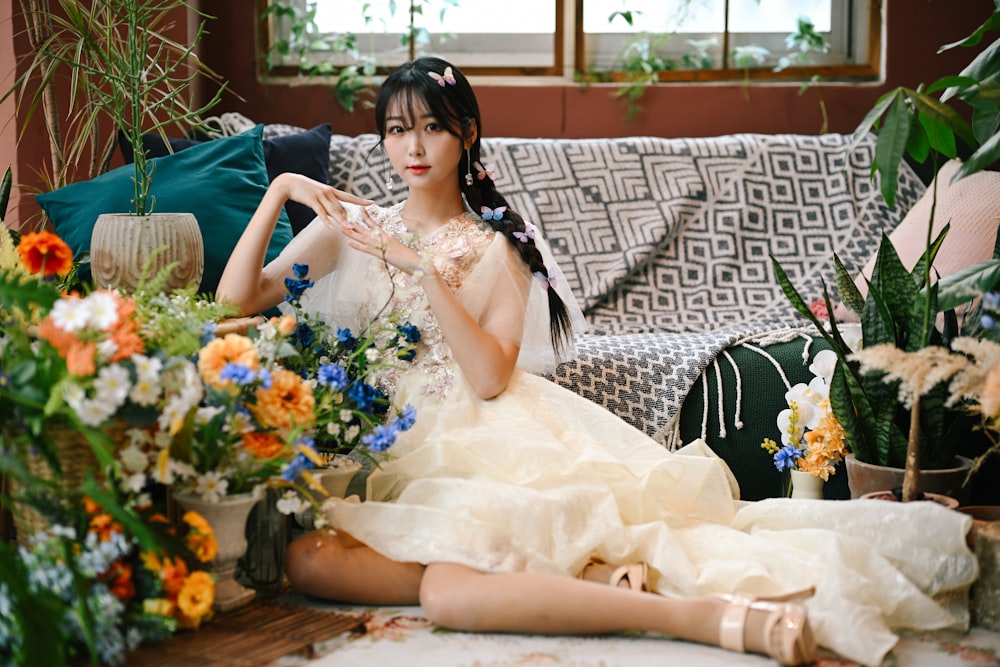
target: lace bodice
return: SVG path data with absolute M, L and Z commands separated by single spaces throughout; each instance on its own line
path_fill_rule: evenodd
M 364 282 L 373 290 L 362 311 L 363 321 L 380 321 L 395 324 L 412 323 L 422 333 L 417 355 L 412 363 L 385 369 L 374 379 L 378 387 L 394 396 L 399 374 L 415 369 L 423 372 L 428 378 L 422 390 L 424 394 L 443 398 L 451 387 L 457 367 L 435 316 L 417 279 L 399 269 L 376 262 L 370 265 Z M 422 237 L 408 231 L 400 215 L 402 203 L 389 208 L 371 207 L 367 210 L 373 221 L 392 236 L 431 260 L 435 268 L 452 291 L 459 293 L 468 276 L 478 264 L 497 233 L 474 214 L 468 213 L 455 217 L 428 235 Z

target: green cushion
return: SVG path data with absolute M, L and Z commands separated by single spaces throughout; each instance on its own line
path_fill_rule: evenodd
M 214 294 L 228 258 L 268 187 L 269 180 L 265 164 L 262 137 L 263 125 L 258 126 L 242 134 L 206 142 L 174 154 L 156 158 L 151 190 L 157 212 L 191 212 L 197 219 L 203 236 L 205 265 L 200 292 Z M 133 186 L 131 164 L 110 171 L 89 181 L 77 182 L 51 192 L 36 195 L 36 200 L 51 220 L 55 230 L 76 253 L 89 250 L 92 232 L 97 218 L 101 213 L 120 213 L 132 210 Z M 276 257 L 292 237 L 291 224 L 283 209 L 265 256 L 268 261 Z M 89 280 L 89 271 L 81 277 Z
M 718 377 L 712 365 L 694 385 L 686 398 L 679 416 L 679 424 L 682 441 L 687 442 L 702 436 L 702 422 L 706 423 L 704 438 L 707 444 L 728 463 L 740 486 L 742 500 L 755 500 L 786 495 L 788 476 L 775 469 L 772 456 L 760 446 L 765 437 L 780 443 L 781 438 L 776 422 L 777 414 L 788 406 L 784 397 L 786 388 L 780 374 L 770 360 L 745 345 L 736 345 L 725 350 L 739 369 L 742 391 L 738 391 L 737 378 L 731 362 L 723 355 L 719 355 L 718 363 L 723 389 L 722 397 L 725 435 L 720 435 Z M 802 361 L 806 340 L 801 338 L 788 342 L 756 347 L 765 351 L 778 362 L 790 384 L 807 383 L 814 378 L 808 367 L 815 355 L 830 346 L 822 339 L 811 339 L 808 349 L 808 361 Z M 834 499 L 848 498 L 847 476 L 842 462 L 824 486 L 824 497 Z M 742 428 L 736 426 L 736 402 L 738 394 L 741 400 L 740 413 Z M 706 419 L 704 393 L 707 378 L 708 411 Z

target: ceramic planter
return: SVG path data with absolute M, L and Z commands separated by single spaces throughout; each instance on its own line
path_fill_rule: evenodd
M 846 469 L 851 498 L 859 498 L 870 493 L 887 491 L 903 485 L 904 469 L 865 463 L 857 460 L 853 454 L 848 454 L 845 458 Z M 956 466 L 948 469 L 920 470 L 920 489 L 925 492 L 948 496 L 957 500 L 959 505 L 967 502 L 971 494 L 971 487 L 965 484 L 969 472 L 973 464 L 973 460 L 960 456 L 956 458 Z
M 128 293 L 133 292 L 143 274 L 145 263 L 155 254 L 147 276 L 152 277 L 165 267 L 176 262 L 167 282 L 169 290 L 200 283 L 204 269 L 204 248 L 201 232 L 196 218 L 191 213 L 155 213 L 145 216 L 126 214 L 104 214 L 98 217 L 91 238 L 91 269 L 94 286 L 98 288 L 120 288 Z

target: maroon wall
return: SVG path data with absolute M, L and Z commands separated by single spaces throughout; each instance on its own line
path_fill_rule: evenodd
M 820 83 L 800 94 L 798 84 L 756 84 L 746 89 L 742 84 L 665 84 L 648 89 L 642 101 L 644 112 L 632 123 L 625 122 L 623 110 L 613 98 L 614 84 L 595 85 L 585 88 L 568 82 L 555 85 L 493 86 L 476 84 L 487 136 L 575 138 L 650 135 L 670 137 L 709 136 L 739 132 L 817 134 L 823 127 L 822 105 L 826 108 L 829 132 L 852 132 L 882 92 L 900 85 L 915 86 L 956 72 L 971 59 L 972 50 L 961 48 L 937 55 L 939 45 L 963 38 L 986 19 L 993 7 L 991 0 L 886 0 L 885 84 Z M 237 111 L 258 122 L 283 122 L 306 127 L 329 121 L 337 133 L 348 134 L 375 131 L 370 111 L 362 108 L 352 114 L 341 109 L 326 86 L 260 84 L 255 59 L 254 3 L 247 0 L 202 0 L 199 4 L 214 16 L 200 52 L 205 62 L 230 82 L 231 91 L 213 113 Z M 23 111 L 7 104 L 0 107 L 0 170 L 13 163 L 15 183 L 38 187 L 34 173 L 45 163 L 44 132 L 39 122 L 15 148 L 14 144 Z M 0 81 L 9 81 L 27 47 L 17 1 L 6 0 L 0 18 Z M 38 211 L 29 195 L 19 198 L 10 217 L 15 226 Z

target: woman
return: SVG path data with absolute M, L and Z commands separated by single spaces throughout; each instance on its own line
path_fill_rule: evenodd
M 407 201 L 387 209 L 289 173 L 275 179 L 233 253 L 216 294 L 250 314 L 280 303 L 294 263 L 307 263 L 316 282 L 309 306 L 345 327 L 378 315 L 384 304 L 403 309 L 424 335 L 414 366 L 379 378 L 397 405 L 414 404 L 418 422 L 392 446 L 389 458 L 369 477 L 366 502 L 332 499 L 326 507 L 333 531 L 304 534 L 289 546 L 286 560 L 290 582 L 304 593 L 356 604 L 420 604 L 431 621 L 453 629 L 546 633 L 601 633 L 642 630 L 774 657 L 786 665 L 815 659 L 814 627 L 822 643 L 853 659 L 878 664 L 897 640 L 888 625 L 939 627 L 962 623 L 926 594 L 969 585 L 976 565 L 964 542 L 964 522 L 940 509 L 848 503 L 781 501 L 758 503 L 736 514 L 735 485 L 726 466 L 699 442 L 673 453 L 590 402 L 534 374 L 569 354 L 582 318 L 542 237 L 504 201 L 480 160 L 481 119 L 475 95 L 461 71 L 438 58 L 423 58 L 402 67 L 385 80 L 375 107 L 379 136 L 393 171 L 410 187 Z M 318 217 L 270 264 L 263 266 L 266 247 L 282 205 L 289 199 L 312 206 Z M 903 529 L 886 530 L 887 517 L 903 517 Z

